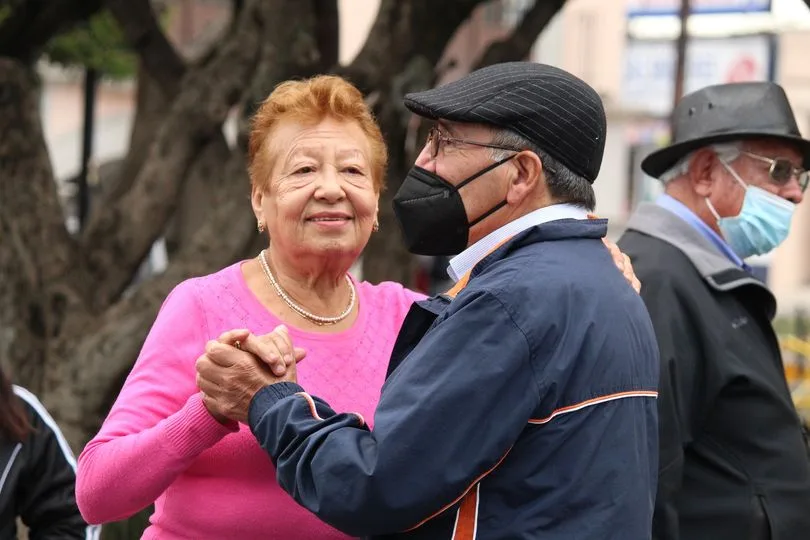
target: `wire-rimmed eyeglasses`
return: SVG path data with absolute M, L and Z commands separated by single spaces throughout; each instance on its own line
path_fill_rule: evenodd
M 806 190 L 810 181 L 810 174 L 806 169 L 795 167 L 789 159 L 779 157 L 775 158 L 771 158 L 746 151 L 742 151 L 741 153 L 756 160 L 769 164 L 769 175 L 774 184 L 781 186 L 785 185 L 795 176 L 802 192 Z
M 452 137 L 442 132 L 437 126 L 433 126 L 428 133 L 427 142 L 431 157 L 435 159 L 438 155 L 441 149 L 441 144 L 464 144 L 481 147 L 516 152 L 521 152 L 521 149 L 490 143 L 485 143 L 463 139 Z

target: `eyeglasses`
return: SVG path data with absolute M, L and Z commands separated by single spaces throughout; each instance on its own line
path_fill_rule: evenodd
M 442 143 L 449 144 L 464 144 L 481 147 L 516 152 L 520 152 L 523 150 L 490 143 L 484 143 L 462 139 L 451 137 L 441 132 L 438 127 L 434 126 L 429 131 L 427 139 L 427 143 L 432 158 L 436 158 L 440 152 Z
M 810 173 L 804 169 L 794 167 L 792 162 L 786 158 L 770 158 L 746 151 L 742 151 L 741 153 L 756 160 L 769 164 L 769 175 L 772 181 L 779 186 L 784 186 L 795 176 L 797 179 L 802 193 L 806 190 L 810 181 Z

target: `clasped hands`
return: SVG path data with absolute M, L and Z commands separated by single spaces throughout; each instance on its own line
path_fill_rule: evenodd
M 286 328 L 282 325 L 262 336 L 255 336 L 248 330 L 242 329 L 225 332 L 216 340 L 209 341 L 206 345 L 205 353 L 198 358 L 196 364 L 197 384 L 201 391 L 204 404 L 213 417 L 224 424 L 231 420 L 247 422 L 249 406 L 254 395 L 265 386 L 284 381 L 297 382 L 296 363 L 305 357 L 306 351 L 293 345 Z M 640 291 L 641 285 L 634 272 L 629 258 L 612 242 L 604 240 L 615 264 L 636 292 Z
M 206 345 L 205 353 L 196 360 L 196 382 L 202 394 L 203 403 L 214 418 L 225 425 L 230 421 L 247 422 L 249 406 L 254 395 L 265 386 L 280 382 L 297 382 L 296 363 L 305 357 L 306 351 L 293 345 L 286 328 L 282 325 L 265 335 L 257 336 L 244 328 L 223 333 L 217 340 L 210 340 Z

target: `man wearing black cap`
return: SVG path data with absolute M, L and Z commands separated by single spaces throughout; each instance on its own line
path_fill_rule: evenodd
M 654 204 L 640 205 L 618 245 L 629 254 L 642 283 L 642 294 L 655 326 L 662 361 L 659 406 L 660 430 L 660 474 L 653 533 L 655 539 L 717 540 L 810 538 L 810 464 L 800 422 L 785 379 L 779 346 L 770 323 L 776 311 L 774 298 L 763 283 L 751 276 L 743 259 L 771 251 L 787 237 L 795 204 L 801 203 L 808 181 L 810 142 L 800 136 L 791 108 L 782 88 L 769 82 L 714 85 L 685 96 L 674 111 L 674 143 L 646 157 L 642 170 L 664 182 L 666 193 Z
M 449 293 L 413 305 L 395 345 L 372 431 L 358 415 L 337 413 L 296 383 L 294 369 L 253 396 L 249 411 L 250 428 L 276 464 L 279 482 L 296 500 L 333 526 L 357 537 L 419 539 L 638 539 L 649 538 L 657 469 L 656 394 L 659 364 L 653 328 L 640 297 L 622 276 L 602 242 L 607 222 L 586 217 L 595 204 L 592 186 L 600 167 L 605 141 L 605 115 L 599 95 L 585 83 L 560 69 L 533 63 L 508 63 L 482 69 L 452 84 L 405 97 L 407 108 L 436 122 L 426 145 L 393 201 L 408 246 L 418 254 L 452 255 L 451 272 L 458 283 Z

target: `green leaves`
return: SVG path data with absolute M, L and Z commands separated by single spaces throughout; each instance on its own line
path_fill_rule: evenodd
M 0 26 L 7 19 L 11 16 L 12 12 L 12 8 L 9 4 L 5 4 L 1 6 L 0 7 Z
M 46 47 L 45 54 L 50 61 L 66 66 L 84 66 L 96 69 L 104 76 L 115 79 L 121 79 L 134 76 L 137 66 L 137 56 L 128 45 L 121 29 L 112 15 L 106 10 L 95 15 L 74 29 L 51 40 Z M 0 20 L 2 20 L 2 11 L 0 11 Z

